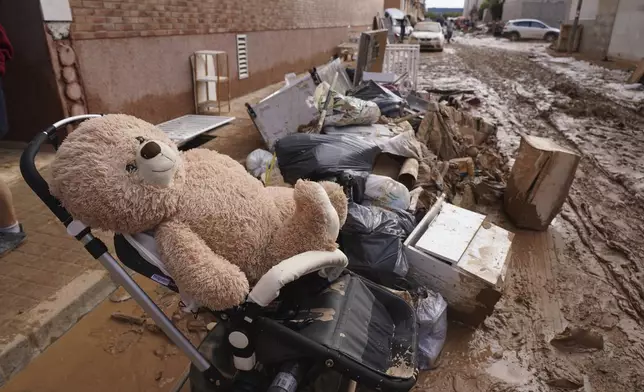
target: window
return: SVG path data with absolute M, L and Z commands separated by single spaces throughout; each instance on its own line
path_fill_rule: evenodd
M 438 23 L 419 23 L 415 26 L 415 30 L 418 31 L 438 32 L 442 32 L 441 27 Z
M 539 28 L 544 29 L 547 27 L 545 25 L 539 22 L 529 22 L 531 23 L 531 27 L 535 28 Z
M 520 27 L 530 27 L 530 22 L 525 21 L 521 21 L 519 22 L 514 22 L 514 25 Z

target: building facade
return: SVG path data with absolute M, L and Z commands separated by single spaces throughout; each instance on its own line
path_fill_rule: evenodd
M 562 23 L 566 21 L 570 7 L 570 0 L 506 0 L 503 6 L 503 14 L 502 19 L 506 21 L 514 19 L 538 19 L 553 27 L 557 27 Z
M 8 64 L 5 79 L 5 92 L 9 102 L 10 140 L 28 141 L 41 128 L 65 116 L 87 112 L 132 114 L 154 123 L 192 112 L 194 108 L 189 55 L 198 50 L 223 50 L 228 53 L 232 96 L 239 96 L 283 79 L 285 73 L 302 71 L 327 61 L 338 44 L 346 40 L 350 32 L 369 28 L 375 15 L 384 9 L 384 0 L 245 0 L 21 0 L 0 2 L 0 20 L 18 50 L 14 60 Z M 239 78 L 237 67 L 237 37 L 240 33 L 246 36 L 248 55 L 248 77 Z M 35 107 L 44 114 L 34 119 L 33 111 Z
M 468 16 L 475 20 L 478 19 L 478 11 L 480 7 L 481 0 L 465 0 L 464 3 L 463 14 L 464 16 Z
M 638 61 L 644 58 L 644 5 L 644 1 L 640 0 L 584 0 L 579 17 L 579 22 L 583 27 L 579 51 L 596 58 L 617 58 Z M 576 13 L 577 1 L 573 0 L 571 6 L 569 14 L 569 23 L 572 23 Z

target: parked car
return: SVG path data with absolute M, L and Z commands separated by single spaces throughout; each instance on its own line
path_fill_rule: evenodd
M 445 37 L 440 24 L 436 22 L 421 22 L 416 25 L 411 37 L 417 39 L 422 49 L 432 49 L 442 51 L 444 47 Z
M 509 20 L 503 29 L 503 35 L 513 41 L 517 41 L 521 39 L 542 39 L 551 42 L 559 38 L 560 30 L 549 26 L 543 22 L 533 19 L 519 19 L 515 20 Z
M 409 37 L 414 30 L 414 26 L 413 28 L 410 19 L 400 10 L 395 8 L 390 8 L 385 10 L 385 18 L 387 18 L 391 24 L 393 32 L 396 37 L 400 37 L 401 33 L 401 27 L 403 18 L 405 21 L 405 36 Z

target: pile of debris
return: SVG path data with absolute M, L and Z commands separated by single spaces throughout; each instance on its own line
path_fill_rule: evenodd
M 247 104 L 248 113 L 266 143 L 268 150 L 255 150 L 247 157 L 246 168 L 268 186 L 292 186 L 299 179 L 335 181 L 343 186 L 349 200 L 348 216 L 338 239 L 341 249 L 348 257 L 351 270 L 391 289 L 410 292 L 420 320 L 433 332 L 420 337 L 425 366 L 432 367 L 445 339 L 447 305 L 466 316 L 486 310 L 483 317 L 470 317 L 471 324 L 478 325 L 493 308 L 500 295 L 512 235 L 487 221 L 485 216 L 471 212 L 477 204 L 501 203 L 508 178 L 508 164 L 495 149 L 496 126 L 468 113 L 467 108 L 481 104 L 472 91 L 415 91 L 418 64 L 413 51 L 419 49 L 417 45 L 386 45 L 386 30 L 363 33 L 360 42 L 357 65 L 348 69 L 339 57 L 301 77 L 287 75 L 285 85 L 275 93 L 254 104 Z M 448 255 L 432 251 L 425 232 L 441 235 L 441 229 L 464 233 Z M 460 216 L 463 212 L 474 223 L 462 230 L 457 226 L 441 228 L 435 225 L 461 224 L 457 221 L 449 222 L 449 215 Z M 461 285 L 471 281 L 472 289 L 465 294 L 440 283 L 446 279 L 461 279 Z M 475 294 L 487 288 L 500 294 L 488 296 L 484 304 Z M 474 247 L 491 245 L 494 250 L 483 256 Z M 485 266 L 485 274 L 477 272 L 471 265 Z

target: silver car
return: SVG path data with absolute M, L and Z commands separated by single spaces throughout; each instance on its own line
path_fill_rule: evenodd
M 503 29 L 503 35 L 513 41 L 517 41 L 521 39 L 534 39 L 545 40 L 549 42 L 554 41 L 559 38 L 560 30 L 547 25 L 545 23 L 535 19 L 518 19 L 516 20 L 511 20 L 507 22 Z

